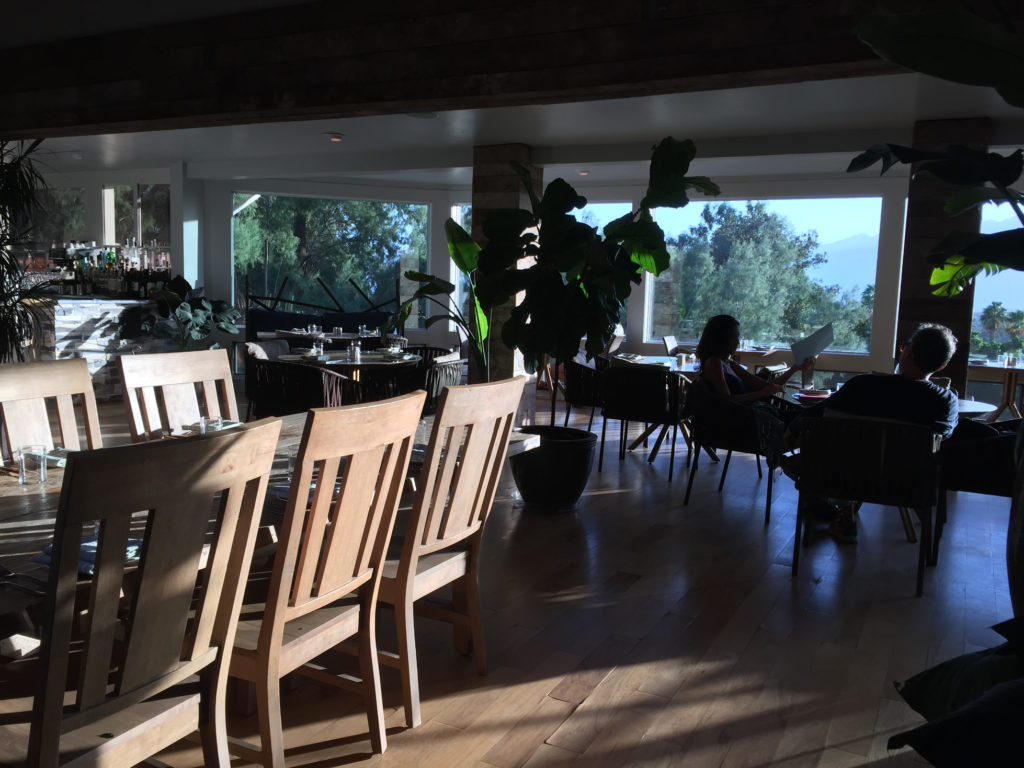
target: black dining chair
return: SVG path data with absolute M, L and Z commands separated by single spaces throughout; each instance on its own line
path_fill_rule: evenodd
M 588 432 L 592 429 L 595 412 L 597 407 L 603 405 L 602 389 L 603 373 L 594 365 L 588 365 L 577 360 L 569 360 L 564 365 L 564 383 L 565 413 L 563 426 L 568 426 L 572 408 L 589 407 L 590 411 L 587 428 Z
M 619 459 L 623 460 L 625 456 L 630 422 L 637 422 L 650 426 L 662 426 L 661 431 L 653 449 L 648 456 L 648 461 L 652 462 L 668 429 L 672 428 L 670 447 L 669 482 L 673 476 L 676 437 L 682 417 L 683 379 L 660 366 L 638 365 L 612 366 L 604 370 L 602 380 L 603 404 L 603 421 L 599 454 L 598 471 L 602 471 L 607 424 L 609 419 L 620 420 Z

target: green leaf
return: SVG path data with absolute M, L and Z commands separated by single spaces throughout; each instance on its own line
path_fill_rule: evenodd
M 696 155 L 696 147 L 691 140 L 679 141 L 671 137 L 665 137 L 653 150 L 650 166 L 648 190 L 640 206 L 645 208 L 666 207 L 682 207 L 688 204 L 689 200 L 686 190 L 695 189 L 706 195 L 719 195 L 721 189 L 707 177 L 702 176 L 688 177 L 689 165 Z
M 464 229 L 450 217 L 444 225 L 449 254 L 458 269 L 464 274 L 468 275 L 478 267 L 480 247 Z
M 988 202 L 1005 202 L 1007 198 L 1002 192 L 990 187 L 962 187 L 954 190 L 951 196 L 946 202 L 943 207 L 944 212 L 950 216 L 956 216 L 976 208 Z
M 1024 39 L 977 15 L 962 10 L 951 9 L 899 14 L 869 14 L 862 19 L 856 30 L 859 37 L 884 59 L 925 74 L 965 84 L 994 87 L 1008 104 L 1024 108 Z
M 532 177 L 527 169 L 517 162 L 511 162 L 510 164 L 523 186 L 527 192 L 531 202 L 531 209 L 536 215 L 539 210 L 540 205 L 535 190 Z
M 955 257 L 961 257 L 966 264 L 978 264 L 983 263 L 1024 271 L 1024 227 L 990 234 L 954 233 L 946 236 L 933 250 L 928 260 L 938 264 L 949 263 Z

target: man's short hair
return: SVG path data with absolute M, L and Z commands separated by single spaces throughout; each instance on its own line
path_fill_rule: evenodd
M 940 324 L 926 323 L 918 327 L 909 341 L 911 345 L 911 354 L 916 364 L 926 373 L 933 373 L 946 365 L 955 353 L 957 346 L 957 339 L 949 328 Z

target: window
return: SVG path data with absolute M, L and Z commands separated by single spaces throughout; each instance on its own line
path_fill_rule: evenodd
M 40 209 L 32 224 L 31 237 L 36 249 L 43 251 L 50 248 L 61 248 L 71 241 L 81 242 L 87 239 L 91 240 L 97 236 L 86 233 L 85 214 L 85 197 L 83 188 L 48 188 L 39 196 Z
M 714 202 L 694 202 L 682 209 L 658 209 L 654 216 L 665 232 L 671 258 L 670 268 L 649 283 L 646 327 L 650 342 L 672 334 L 680 340 L 696 341 L 707 319 L 716 314 L 733 314 L 740 322 L 743 339 L 761 346 L 786 346 L 831 321 L 836 335 L 831 350 L 867 354 L 870 341 L 881 209 L 881 197 Z
M 134 240 L 135 244 L 142 246 L 167 246 L 171 245 L 170 234 L 170 186 L 166 184 L 140 184 L 114 187 L 114 236 L 116 243 L 123 244 Z
M 1016 270 L 1005 270 L 993 275 L 981 274 L 976 278 L 973 311 L 970 353 L 972 357 L 995 359 L 1001 354 L 1020 355 L 1024 350 L 1024 294 L 1024 273 Z M 981 232 L 992 233 L 1017 228 L 1021 225 L 1009 205 L 985 204 L 982 209 Z
M 401 280 L 400 295 L 409 295 L 417 288 L 400 277 L 407 270 L 427 271 L 428 205 L 382 201 L 331 199 L 238 193 L 234 194 L 233 239 L 236 306 L 243 308 L 246 284 L 251 295 L 279 296 L 284 300 L 329 307 L 338 302 L 344 310 L 353 312 L 394 305 L 397 281 Z M 415 311 L 406 327 L 423 327 L 424 318 Z

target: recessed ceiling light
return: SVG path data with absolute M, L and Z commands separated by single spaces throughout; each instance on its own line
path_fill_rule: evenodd
M 326 132 L 329 141 L 333 143 L 338 143 L 342 141 L 344 137 L 344 133 L 338 132 Z
M 579 176 L 588 176 L 590 172 L 588 171 L 590 170 L 578 170 L 577 172 Z

